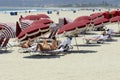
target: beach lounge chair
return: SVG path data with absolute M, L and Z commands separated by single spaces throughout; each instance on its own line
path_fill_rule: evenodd
M 51 55 L 64 54 L 73 49 L 73 47 L 74 46 L 70 45 L 72 40 L 72 37 L 68 36 L 70 37 L 67 37 L 64 41 L 60 43 L 57 49 L 53 50 L 49 50 L 45 51 L 47 50 L 43 51 L 37 51 L 40 52 L 42 54 L 46 54 L 44 55 L 48 54 Z
M 67 37 L 63 42 L 59 43 L 59 45 L 57 49 L 53 50 L 45 50 L 41 51 L 40 49 L 40 51 L 36 51 L 37 45 L 36 44 L 28 48 L 22 48 L 17 51 L 20 53 L 27 53 L 25 52 L 29 53 L 32 52 L 33 53 L 37 52 L 41 54 L 42 55 L 48 55 L 46 54 L 52 55 L 56 55 L 61 53 L 62 54 L 67 52 L 68 51 L 73 49 L 72 45 L 70 45 L 72 40 L 72 38 L 71 37 Z
M 94 36 L 95 37 L 88 39 L 84 39 L 86 40 L 86 44 L 97 43 L 101 43 L 102 44 L 107 40 L 109 40 L 109 35 L 103 35 L 105 36 L 101 35 L 98 35 Z

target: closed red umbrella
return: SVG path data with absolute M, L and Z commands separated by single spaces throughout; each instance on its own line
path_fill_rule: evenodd
M 40 18 L 38 19 L 45 18 L 50 18 L 48 15 L 44 14 L 38 14 L 36 15 Z
M 43 34 L 47 33 L 49 30 L 49 26 L 46 25 L 42 23 L 32 23 L 29 27 L 25 28 L 18 36 L 18 39 L 21 41 L 25 40 L 29 38 L 32 38 L 40 36 Z
M 71 22 L 73 23 L 69 23 L 61 27 L 57 33 L 58 34 L 71 35 L 73 35 L 79 32 L 85 28 L 86 27 L 86 23 L 76 22 Z

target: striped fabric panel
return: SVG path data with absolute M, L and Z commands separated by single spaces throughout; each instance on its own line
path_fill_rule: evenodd
M 30 26 L 31 23 L 32 25 L 33 21 L 34 20 L 21 20 L 20 23 L 21 28 L 23 31 L 26 27 Z
M 7 38 L 8 37 L 13 38 L 17 37 L 15 36 L 15 32 L 14 29 L 6 24 L 2 24 L 4 23 L 0 24 L 2 27 L 3 25 L 2 36 L 3 37 Z

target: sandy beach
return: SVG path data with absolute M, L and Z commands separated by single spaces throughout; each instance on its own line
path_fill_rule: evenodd
M 19 53 L 18 51 L 19 47 L 14 47 L 10 49 L 9 48 L 7 52 L 0 52 L 0 80 L 120 80 L 120 57 L 120 37 L 113 37 L 113 40 L 111 41 L 106 42 L 103 44 L 85 44 L 84 40 L 83 42 L 83 37 L 77 37 L 77 40 L 79 51 L 76 46 L 75 40 L 73 37 L 72 44 L 74 48 L 73 48 L 72 52 L 65 55 L 49 56 L 38 55 L 38 53 L 30 53 L 35 55 L 31 55 L 28 53 Z M 84 16 L 89 15 L 94 12 L 90 11 L 78 11 L 75 13 L 74 13 L 71 11 L 61 11 L 59 16 L 54 12 L 53 13 L 48 15 L 53 21 L 57 23 L 59 17 L 65 17 L 69 18 L 73 20 L 77 17 L 79 16 L 86 15 Z M 34 12 L 36 13 L 20 13 L 16 16 L 10 16 L 10 14 L 5 14 L 1 13 L 0 16 L 0 22 L 4 22 L 5 23 L 10 22 L 14 22 L 18 21 L 19 16 L 22 15 L 24 16 L 30 14 L 38 14 L 38 12 Z M 113 28 L 116 32 L 118 29 L 118 25 L 114 23 L 115 24 L 110 24 L 106 25 L 106 27 Z M 87 34 L 89 35 L 85 35 L 85 37 L 90 37 L 94 36 L 91 34 Z M 98 33 L 100 32 L 93 31 L 91 32 L 88 33 Z M 46 14 L 48 14 L 44 12 L 40 12 Z M 60 38 L 61 40 L 65 38 Z

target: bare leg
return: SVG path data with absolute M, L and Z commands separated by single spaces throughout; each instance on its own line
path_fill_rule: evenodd
M 38 44 L 36 50 L 42 50 L 40 51 L 44 50 L 42 45 L 40 44 Z

